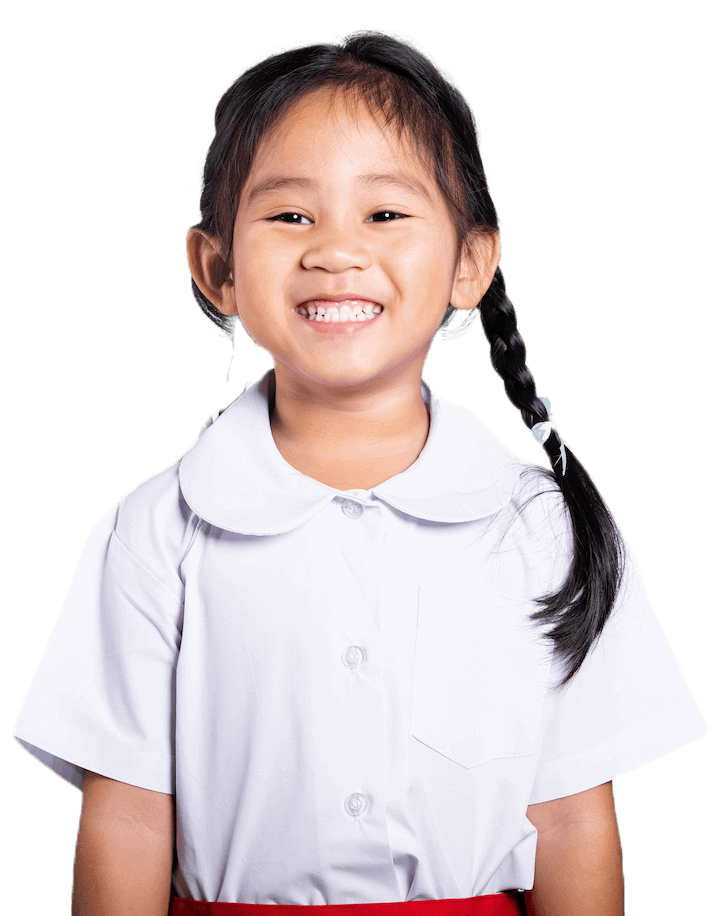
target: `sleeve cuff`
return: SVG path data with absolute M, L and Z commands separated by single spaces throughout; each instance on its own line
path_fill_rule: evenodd
M 610 781 L 615 777 L 649 762 L 704 736 L 707 730 L 706 723 L 694 703 L 687 702 L 639 726 L 622 731 L 609 740 L 583 753 L 543 765 L 537 773 L 529 803 L 533 805 L 578 793 Z
M 85 769 L 127 784 L 167 794 L 174 794 L 173 758 L 140 753 L 135 749 L 118 747 L 99 740 L 96 736 L 79 735 L 71 742 L 53 741 L 44 736 L 36 735 L 30 730 L 17 727 L 13 736 L 33 756 L 75 787 L 82 789 Z

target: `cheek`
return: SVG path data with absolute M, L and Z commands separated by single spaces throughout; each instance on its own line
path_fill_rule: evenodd
M 271 243 L 271 239 L 264 238 L 240 237 L 235 238 L 234 259 L 234 273 L 237 298 L 249 304 L 253 302 L 266 302 L 274 300 L 283 290 L 291 259 L 281 247 Z
M 399 273 L 402 283 L 412 286 L 417 294 L 427 296 L 437 295 L 443 297 L 451 290 L 456 266 L 455 247 L 453 238 L 435 234 L 413 238 L 410 244 L 391 246 L 387 246 L 384 252 L 386 256 L 386 263 Z

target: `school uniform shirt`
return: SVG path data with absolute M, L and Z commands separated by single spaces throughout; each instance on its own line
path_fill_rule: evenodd
M 175 887 L 179 895 L 207 901 L 317 905 L 470 897 L 532 886 L 537 833 L 525 815 L 529 805 L 581 792 L 702 735 L 705 726 L 630 564 L 608 625 L 576 677 L 563 689 L 555 689 L 563 672 L 542 632 L 529 618 L 537 598 L 562 584 L 571 555 L 561 499 L 548 481 L 509 454 L 472 413 L 422 390 L 431 420 L 427 444 L 412 467 L 370 490 L 338 491 L 298 472 L 281 457 L 269 429 L 268 374 L 222 412 L 180 462 L 140 486 L 98 524 L 87 543 L 65 606 L 16 724 L 15 735 L 30 752 L 79 788 L 85 768 L 116 780 L 175 796 L 177 816 Z

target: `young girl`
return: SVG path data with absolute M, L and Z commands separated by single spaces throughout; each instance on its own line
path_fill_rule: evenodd
M 409 916 L 451 914 L 620 914 L 622 871 L 611 778 L 701 735 L 705 726 L 659 629 L 610 514 L 580 463 L 552 425 L 548 401 L 537 395 L 501 272 L 496 212 L 488 192 L 470 112 L 461 96 L 422 55 L 403 43 L 372 33 L 274 56 L 246 72 L 220 100 L 201 202 L 202 220 L 187 236 L 195 296 L 208 317 L 229 332 L 235 320 L 273 357 L 274 368 L 216 417 L 181 461 L 136 489 L 98 524 L 85 549 L 70 595 L 16 726 L 15 735 L 33 754 L 83 791 L 72 911 L 85 914 L 255 914 L 267 905 L 354 907 L 368 903 Z M 454 314 L 478 309 L 508 396 L 546 451 L 551 471 L 525 465 L 508 453 L 470 412 L 440 398 L 421 377 L 432 339 Z

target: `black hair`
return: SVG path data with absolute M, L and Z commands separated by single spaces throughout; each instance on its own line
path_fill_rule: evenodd
M 401 134 L 406 132 L 431 169 L 453 215 L 460 247 L 464 245 L 470 233 L 495 233 L 498 229 L 497 214 L 487 186 L 473 116 L 464 98 L 423 54 L 406 43 L 378 32 L 359 32 L 339 44 L 312 45 L 275 55 L 250 68 L 227 90 L 217 106 L 215 120 L 216 133 L 206 158 L 200 220 L 195 228 L 219 239 L 228 266 L 238 200 L 260 143 L 285 112 L 302 97 L 323 87 L 361 102 Z M 615 602 L 624 567 L 624 544 L 611 514 L 583 466 L 553 430 L 543 445 L 554 471 L 545 472 L 561 490 L 572 530 L 573 549 L 571 565 L 564 583 L 555 593 L 540 597 L 532 619 L 549 627 L 547 634 L 564 666 L 563 685 L 574 676 L 602 631 Z M 502 379 L 507 394 L 529 428 L 550 418 L 526 363 L 525 345 L 517 327 L 515 311 L 507 295 L 500 267 L 480 303 L 476 303 L 489 344 L 492 364 Z M 234 320 L 219 312 L 193 282 L 193 292 L 204 313 L 229 334 Z M 456 310 L 449 304 L 439 327 L 446 327 Z M 561 448 L 565 449 L 566 464 L 563 472 Z

